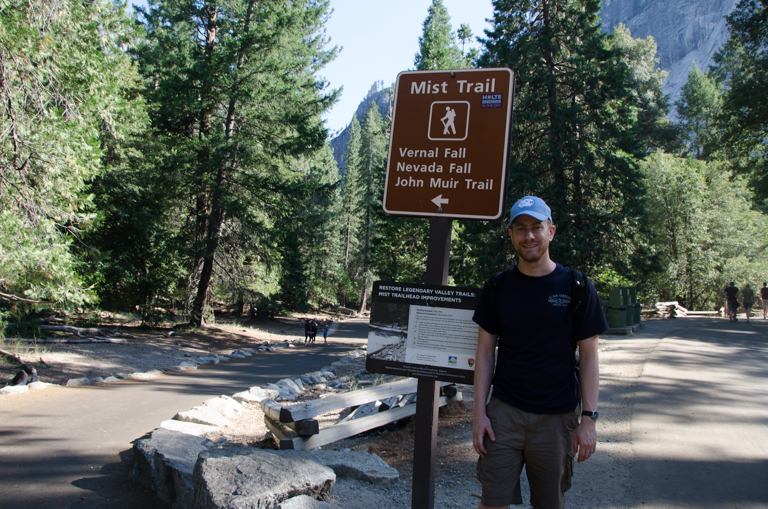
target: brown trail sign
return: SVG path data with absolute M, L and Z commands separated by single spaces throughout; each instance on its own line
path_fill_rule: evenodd
M 384 196 L 384 211 L 389 214 L 426 217 L 431 216 L 483 220 L 498 220 L 504 215 L 508 151 L 513 99 L 514 75 L 510 69 L 467 69 L 448 71 L 410 71 L 399 73 L 397 81 Z

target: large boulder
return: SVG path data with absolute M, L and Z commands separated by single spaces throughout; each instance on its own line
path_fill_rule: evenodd
M 152 432 L 149 438 L 137 440 L 134 444 L 134 467 L 131 476 L 140 483 L 155 491 L 160 500 L 176 508 L 187 508 L 193 505 L 193 471 L 199 453 L 206 450 L 214 444 L 208 439 L 160 428 Z
M 308 458 L 284 457 L 260 449 L 240 448 L 210 450 L 200 453 L 194 469 L 194 507 L 199 509 L 252 508 L 271 508 L 288 499 L 300 495 L 307 495 L 313 498 L 323 497 L 335 483 L 336 477 L 332 470 Z
M 399 477 L 399 472 L 382 460 L 379 456 L 361 451 L 353 451 L 345 449 L 340 451 L 330 450 L 319 450 L 303 451 L 283 450 L 273 452 L 283 457 L 299 458 L 303 457 L 311 459 L 331 468 L 338 478 L 351 478 L 366 481 L 374 484 L 389 485 L 394 483 Z

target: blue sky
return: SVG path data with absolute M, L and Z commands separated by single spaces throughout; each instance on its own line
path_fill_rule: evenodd
M 413 68 L 414 56 L 418 50 L 418 39 L 422 32 L 422 24 L 427 15 L 431 0 L 390 0 L 384 1 L 362 0 L 330 0 L 334 11 L 326 27 L 332 45 L 342 46 L 342 50 L 335 61 L 331 62 L 320 74 L 328 80 L 333 88 L 344 87 L 341 99 L 325 117 L 329 129 L 333 132 L 343 128 L 349 123 L 356 108 L 376 80 L 383 80 L 386 86 L 393 83 L 398 73 Z M 474 35 L 482 35 L 484 29 L 489 27 L 485 20 L 491 18 L 493 10 L 490 0 L 443 0 L 449 12 L 454 31 L 463 23 L 469 24 Z
M 431 0 L 331 0 L 330 4 L 334 10 L 326 27 L 327 36 L 331 38 L 331 44 L 343 48 L 337 58 L 321 71 L 320 75 L 329 81 L 332 88 L 343 88 L 341 99 L 325 116 L 327 126 L 332 134 L 342 129 L 349 123 L 356 108 L 376 80 L 383 80 L 386 86 L 393 83 L 398 73 L 413 68 L 414 55 L 418 50 L 418 42 Z M 468 24 L 475 35 L 482 35 L 484 29 L 489 27 L 485 20 L 492 16 L 491 0 L 442 0 L 449 12 L 454 30 L 464 23 Z M 134 5 L 147 5 L 143 0 L 132 0 Z

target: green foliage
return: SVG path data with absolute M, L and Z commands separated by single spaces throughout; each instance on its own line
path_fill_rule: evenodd
M 722 100 L 720 88 L 712 77 L 701 72 L 694 62 L 689 72 L 686 84 L 682 87 L 680 100 L 675 103 L 684 135 L 689 143 L 689 151 L 696 159 L 711 160 L 710 155 L 719 145 L 720 133 L 717 121 L 722 109 Z
M 177 201 L 168 205 L 176 209 L 187 236 L 184 243 L 193 254 L 194 263 L 187 267 L 193 296 L 189 305 L 192 323 L 202 324 L 215 279 L 225 277 L 223 266 L 216 259 L 223 252 L 256 255 L 268 265 L 279 257 L 271 228 L 290 214 L 292 203 L 306 199 L 305 172 L 293 170 L 293 160 L 313 153 L 324 146 L 326 134 L 320 116 L 335 100 L 336 92 L 324 93 L 325 84 L 315 74 L 336 55 L 336 48 L 327 49 L 322 29 L 329 12 L 327 0 L 214 2 L 150 1 L 148 10 L 142 12 L 148 40 L 137 52 L 148 85 L 147 97 L 153 125 L 162 138 L 165 158 L 158 167 L 165 179 L 175 184 Z M 232 266 L 234 257 L 224 266 Z
M 669 104 L 662 87 L 669 73 L 658 68 L 657 45 L 652 35 L 642 39 L 635 39 L 623 23 L 614 28 L 612 35 L 608 40 L 609 47 L 619 51 L 628 69 L 627 82 L 628 93 L 633 96 L 637 111 L 637 120 L 633 127 L 638 143 L 648 150 L 664 150 L 671 153 L 680 151 L 684 148 L 680 141 L 680 133 L 678 128 L 668 120 Z
M 357 176 L 356 186 L 358 198 L 356 213 L 360 218 L 358 238 L 359 244 L 357 259 L 357 272 L 355 280 L 360 292 L 360 312 L 364 311 L 367 301 L 367 296 L 372 287 L 375 268 L 372 262 L 374 249 L 380 237 L 380 229 L 383 218 L 382 206 L 383 180 L 386 159 L 387 139 L 383 121 L 376 105 L 372 103 L 361 126 L 360 147 L 360 171 Z
M 751 195 L 742 179 L 732 178 L 727 168 L 720 164 L 678 158 L 662 153 L 652 155 L 643 166 L 643 175 L 646 185 L 655 192 L 648 194 L 647 220 L 651 237 L 650 242 L 661 262 L 662 271 L 648 274 L 639 285 L 641 294 L 663 301 L 678 300 L 691 309 L 704 309 L 718 306 L 723 287 L 731 280 L 764 280 L 768 275 L 765 265 L 767 228 L 762 214 L 751 210 Z
M 766 50 L 768 43 L 768 3 L 764 0 L 742 0 L 726 19 L 730 33 L 730 39 L 716 54 L 713 75 L 724 87 L 721 124 L 722 138 L 718 156 L 729 160 L 737 172 L 748 176 L 758 199 L 762 201 L 762 209 L 768 210 L 768 131 L 768 105 L 765 100 L 768 95 L 768 54 Z
M 558 231 L 552 246 L 553 259 L 585 271 L 608 264 L 623 272 L 629 269 L 635 249 L 634 239 L 642 212 L 643 189 L 639 183 L 637 159 L 645 154 L 635 130 L 638 114 L 637 96 L 632 93 L 630 75 L 621 51 L 610 46 L 611 37 L 601 33 L 598 15 L 601 2 L 594 0 L 566 0 L 528 1 L 496 0 L 492 30 L 486 32 L 485 51 L 479 62 L 482 67 L 509 67 L 516 72 L 515 115 L 511 143 L 508 196 L 513 201 L 527 194 L 540 196 L 551 206 Z M 467 224 L 462 234 L 473 234 L 485 228 L 482 240 L 459 239 L 459 252 L 469 258 L 455 271 L 456 281 L 478 284 L 471 265 L 495 268 L 507 265 L 507 243 L 500 229 Z
M 447 69 L 468 67 L 463 56 L 463 51 L 459 49 L 456 43 L 456 35 L 453 31 L 447 9 L 441 0 L 433 0 L 428 10 L 428 15 L 422 24 L 423 32 L 419 40 L 419 52 L 415 55 L 414 64 L 417 70 Z M 466 35 L 466 31 L 462 31 L 465 37 L 472 37 Z
M 76 269 L 79 262 L 70 249 L 93 218 L 92 199 L 86 184 L 103 170 L 105 154 L 118 150 L 125 137 L 141 126 L 143 106 L 136 97 L 137 75 L 124 49 L 134 37 L 131 22 L 124 10 L 125 5 L 104 1 L 86 2 L 33 0 L 29 2 L 3 0 L 0 4 L 0 119 L 0 250 L 0 290 L 12 301 L 22 298 L 47 301 L 64 305 L 77 305 L 94 300 L 94 294 L 85 287 Z

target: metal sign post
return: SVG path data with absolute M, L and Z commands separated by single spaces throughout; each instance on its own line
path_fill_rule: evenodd
M 417 388 L 417 404 L 415 426 L 412 490 L 412 508 L 434 508 L 434 494 L 436 451 L 438 424 L 439 381 L 429 379 L 419 378 Z M 426 276 L 426 284 L 446 285 L 448 280 L 449 259 L 452 225 L 452 219 L 441 217 L 431 217 L 430 222 L 429 241 Z

